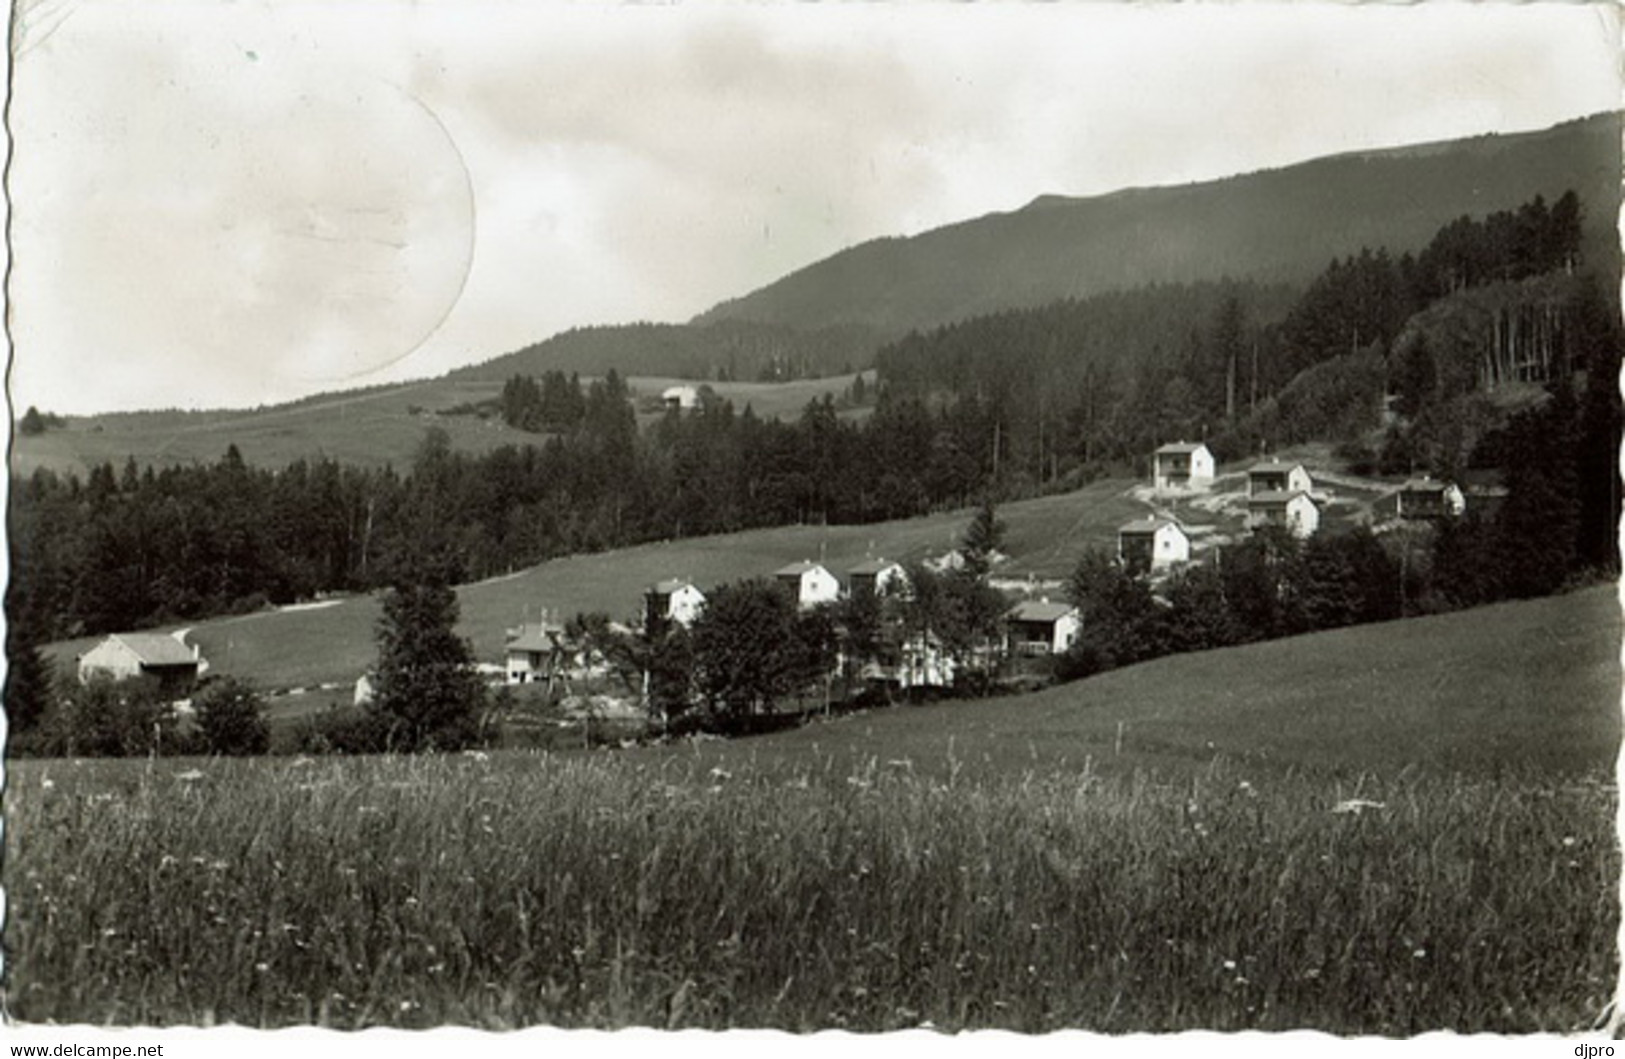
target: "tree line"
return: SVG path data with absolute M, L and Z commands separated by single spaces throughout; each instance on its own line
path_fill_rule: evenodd
M 1226 459 L 1309 439 L 1350 440 L 1382 425 L 1383 396 L 1398 389 L 1404 402 L 1426 401 L 1425 373 L 1464 374 L 1466 388 L 1489 386 L 1507 378 L 1538 382 L 1579 369 L 1600 342 L 1618 354 L 1616 314 L 1597 311 L 1607 300 L 1605 283 L 1581 261 L 1580 200 L 1568 191 L 1550 208 L 1541 197 L 1478 221 L 1465 216 L 1441 229 L 1417 255 L 1368 248 L 1334 261 L 1303 291 L 1236 282 L 1157 286 L 980 317 L 900 339 L 876 353 L 879 382 L 894 395 L 944 402 L 976 399 L 986 410 L 1001 469 L 1017 483 L 1040 486 L 1110 470 L 1139 467 L 1145 453 L 1167 440 L 1203 438 Z

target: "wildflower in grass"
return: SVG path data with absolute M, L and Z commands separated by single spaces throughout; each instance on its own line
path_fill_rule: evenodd
M 260 973 L 264 973 L 268 972 L 270 968 L 268 962 L 257 962 L 255 965 L 255 970 Z
M 47 776 L 42 776 L 40 784 L 41 789 L 48 791 L 54 789 L 56 783 Z
M 1413 959 L 1424 959 L 1427 955 L 1427 949 L 1419 947 L 1413 950 L 1412 955 Z
M 1562 845 L 1566 848 L 1573 847 L 1577 841 L 1574 836 L 1564 836 L 1561 841 Z
M 184 783 L 191 783 L 203 778 L 204 774 L 201 770 L 195 768 L 179 772 L 174 774 L 174 778 Z
M 1237 962 L 1231 959 L 1225 959 L 1222 965 L 1225 971 L 1234 971 L 1237 967 Z

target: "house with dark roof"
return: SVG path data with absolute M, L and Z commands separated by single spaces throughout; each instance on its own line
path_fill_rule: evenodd
M 568 653 L 563 626 L 552 622 L 523 624 L 507 631 L 504 670 L 507 684 L 516 685 L 548 680 L 559 674 L 567 663 Z
M 1182 441 L 1161 446 L 1153 453 L 1153 488 L 1159 492 L 1184 490 L 1212 483 L 1216 473 L 1216 463 L 1210 450 L 1204 443 L 1186 443 Z
M 1076 607 L 1063 603 L 1053 603 L 1041 599 L 1024 601 L 1015 605 L 1005 614 L 1006 653 L 1013 655 L 1042 655 L 1063 653 L 1072 645 L 1081 629 L 1081 616 Z
M 800 607 L 804 609 L 826 603 L 833 603 L 839 598 L 841 589 L 840 581 L 822 564 L 804 560 L 781 568 L 774 573 L 775 580 L 789 589 Z
M 1274 458 L 1251 465 L 1247 471 L 1248 497 L 1262 493 L 1281 492 L 1300 492 L 1309 493 L 1313 491 L 1313 482 L 1310 474 L 1302 463 L 1288 463 Z
M 883 594 L 890 590 L 902 590 L 908 588 L 907 570 L 899 563 L 881 557 L 867 560 L 852 567 L 848 572 L 847 582 L 849 594 L 856 595 L 866 591 L 876 594 Z
M 1435 479 L 1425 475 L 1408 480 L 1396 490 L 1377 501 L 1376 508 L 1379 514 L 1409 520 L 1432 520 L 1461 515 L 1466 508 L 1466 496 L 1455 483 Z
M 1248 525 L 1252 528 L 1274 526 L 1285 529 L 1298 539 L 1306 539 L 1318 531 L 1320 516 L 1319 505 L 1310 493 L 1298 491 L 1267 491 L 1250 496 L 1248 500 Z
M 183 694 L 190 689 L 207 666 L 197 645 L 188 646 L 175 636 L 158 633 L 123 633 L 110 636 L 77 658 L 78 679 L 82 684 L 99 677 L 117 681 L 143 676 L 156 678 L 168 693 Z
M 1144 573 L 1165 569 L 1177 563 L 1189 562 L 1191 553 L 1190 539 L 1182 527 L 1174 520 L 1152 516 L 1123 524 L 1118 531 L 1118 558 L 1128 570 Z
M 669 621 L 688 628 L 698 618 L 705 605 L 706 597 L 692 582 L 675 579 L 667 579 L 650 586 L 644 592 L 646 628 L 653 629 Z

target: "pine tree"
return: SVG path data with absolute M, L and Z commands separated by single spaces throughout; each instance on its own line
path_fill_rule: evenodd
M 984 498 L 961 541 L 961 550 L 965 563 L 965 571 L 978 580 L 985 578 L 990 571 L 993 560 L 1003 547 L 1006 527 L 1004 522 L 998 518 L 996 502 L 990 496 Z
M 460 749 L 474 742 L 485 691 L 475 670 L 471 647 L 454 632 L 459 610 L 454 592 L 441 580 L 399 584 L 386 595 L 378 631 L 379 652 L 372 708 L 386 748 L 407 752 Z

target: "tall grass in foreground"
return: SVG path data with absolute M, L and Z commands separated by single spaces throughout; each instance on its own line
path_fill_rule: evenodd
M 965 784 L 921 780 L 882 765 L 851 776 L 699 773 L 628 758 L 498 758 L 202 763 L 199 778 L 168 762 L 100 773 L 65 762 L 15 763 L 10 771 L 6 861 L 8 1008 L 21 1021 L 370 1025 L 759 1026 L 877 1030 L 919 1025 L 1103 1031 L 1318 1027 L 1341 1032 L 1408 1034 L 1436 1028 L 1505 1031 L 1582 1028 L 1598 1015 L 1614 983 L 1617 872 L 1611 791 L 1599 785 L 1482 784 L 1416 776 L 1343 788 L 1308 776 L 1257 782 L 1221 768 L 1177 787 L 1071 776 Z M 1355 793 L 1384 807 L 1330 811 Z

